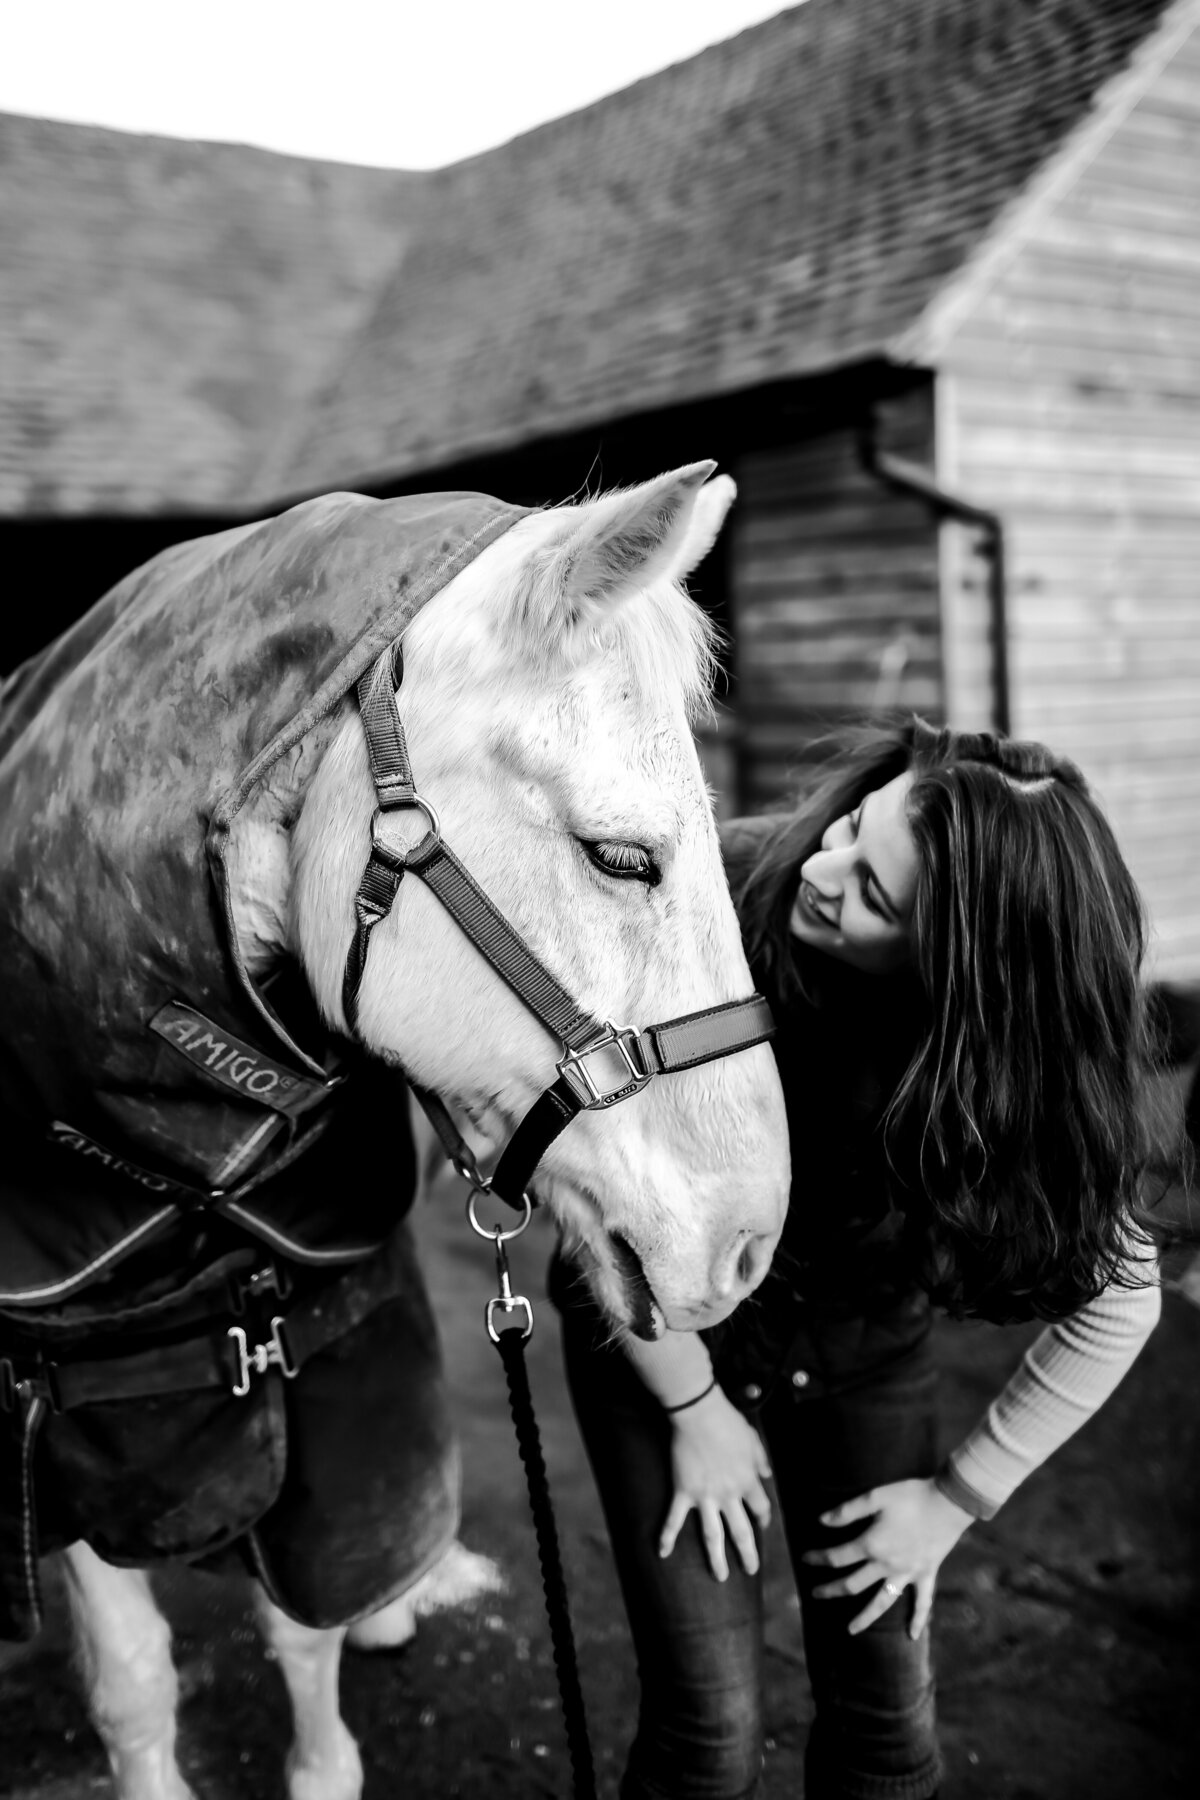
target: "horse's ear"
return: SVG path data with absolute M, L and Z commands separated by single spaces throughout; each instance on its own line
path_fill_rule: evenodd
M 708 553 L 737 491 L 728 476 L 708 482 L 716 464 L 706 461 L 680 468 L 645 484 L 556 512 L 551 532 L 530 559 L 523 574 L 519 604 L 524 622 L 542 633 L 575 626 L 665 578 L 681 579 Z
M 685 540 L 681 548 L 678 564 L 670 570 L 675 579 L 682 580 L 695 569 L 713 547 L 736 497 L 736 485 L 729 475 L 720 475 L 705 483 L 697 492 Z

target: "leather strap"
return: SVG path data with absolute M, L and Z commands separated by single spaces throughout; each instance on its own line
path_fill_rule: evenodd
M 637 1044 L 649 1074 L 672 1072 L 694 1067 L 769 1040 L 775 1029 L 768 1002 L 756 994 L 746 999 L 722 1004 L 699 1013 L 650 1027 L 638 1035 Z M 490 1190 L 512 1207 L 521 1208 L 524 1191 L 545 1151 L 586 1104 L 563 1075 L 542 1094 L 522 1119 L 505 1148 L 490 1183 Z
M 580 1047 L 604 1030 L 602 1024 L 581 1008 L 532 952 L 433 828 L 411 849 L 383 844 L 373 827 L 372 848 L 355 897 L 356 926 L 343 977 L 343 1008 L 350 1029 L 357 1030 L 358 1000 L 372 930 L 390 911 L 405 871 L 411 871 L 428 885 L 467 936 L 523 1002 L 553 1035 L 572 1048 Z M 358 699 L 380 814 L 422 805 L 414 785 L 404 732 L 395 702 L 395 685 L 399 680 L 395 651 L 386 651 L 358 684 Z
M 31 1640 L 41 1628 L 43 1612 L 40 1579 L 34 1477 L 34 1465 L 38 1434 L 48 1410 L 46 1400 L 30 1388 L 12 1396 L 10 1418 L 0 1418 L 0 1639 Z
M 564 1078 L 561 1078 L 544 1091 L 525 1114 L 505 1147 L 489 1184 L 490 1191 L 512 1208 L 521 1208 L 526 1187 L 545 1152 L 571 1121 L 585 1108 Z
M 60 1412 L 96 1402 L 144 1398 L 231 1385 L 234 1366 L 227 1340 L 213 1335 L 123 1356 L 83 1362 L 44 1362 L 33 1379 L 55 1412 Z
M 440 1097 L 410 1082 L 411 1091 L 422 1107 L 440 1142 L 448 1160 L 467 1177 L 470 1173 L 474 1162 L 474 1155 L 465 1141 Z
M 400 647 L 397 643 L 381 655 L 357 684 L 357 698 L 365 733 L 372 778 L 381 811 L 414 804 L 415 792 L 407 748 L 394 697 L 402 672 Z M 373 828 L 371 850 L 355 896 L 356 927 L 345 965 L 342 994 L 343 1008 L 349 1030 L 357 1035 L 358 997 L 365 970 L 371 931 L 392 910 L 405 869 L 405 861 L 376 840 Z
M 639 1045 L 651 1073 L 673 1072 L 693 1067 L 766 1041 L 774 1035 L 775 1027 L 769 1004 L 763 996 L 755 994 L 747 998 L 720 1004 L 702 1011 L 646 1028 L 639 1036 Z
M 395 694 L 401 683 L 403 670 L 400 646 L 398 642 L 384 652 L 357 683 L 357 698 L 366 736 L 371 772 L 380 807 L 385 809 L 412 804 L 415 790 L 404 734 L 395 703 Z
M 604 1025 L 576 1002 L 534 955 L 455 855 L 440 839 L 429 835 L 407 854 L 407 869 L 424 881 L 474 945 L 548 1031 L 569 1047 L 578 1050 L 604 1031 Z
M 211 1329 L 177 1343 L 158 1345 L 126 1355 L 83 1360 L 0 1358 L 0 1410 L 10 1411 L 18 1384 L 24 1382 L 57 1413 L 99 1402 L 140 1399 L 212 1388 L 231 1389 L 240 1368 L 227 1330 Z M 290 1368 L 297 1372 L 309 1358 L 356 1327 L 387 1297 L 384 1269 L 374 1282 L 357 1268 L 298 1303 L 278 1299 L 272 1311 L 279 1315 Z
M 390 913 L 405 871 L 405 863 L 393 860 L 381 851 L 381 847 L 373 844 L 355 896 L 356 927 L 348 952 L 343 978 L 342 1001 L 347 1024 L 356 1035 L 358 1027 L 358 999 L 365 970 L 371 931 Z

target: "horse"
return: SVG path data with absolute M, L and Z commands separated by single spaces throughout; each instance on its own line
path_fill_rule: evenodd
M 458 1464 L 443 1407 L 435 1331 L 404 1220 L 414 1184 L 407 1090 L 431 1097 L 471 1169 L 517 1163 L 507 1200 L 550 1207 L 617 1333 L 699 1328 L 723 1319 L 764 1277 L 783 1221 L 789 1178 L 783 1097 L 750 983 L 691 726 L 711 694 L 714 634 L 682 584 L 716 540 L 735 490 L 701 462 L 640 485 L 551 509 L 522 511 L 479 496 L 319 497 L 272 519 L 173 548 L 134 574 L 0 691 L 0 959 L 13 1003 L 0 1052 L 0 1100 L 22 1143 L 3 1191 L 0 1370 L 11 1429 L 0 1493 L 24 1536 L 0 1566 L 16 1583 L 7 1617 L 36 1629 L 36 1553 L 61 1552 L 90 1709 L 122 1800 L 188 1800 L 175 1752 L 176 1675 L 145 1565 L 178 1553 L 222 1567 L 236 1554 L 258 1576 L 256 1610 L 293 1702 L 288 1800 L 356 1800 L 362 1762 L 336 1702 L 343 1638 L 434 1571 L 456 1539 Z M 432 864 L 451 843 L 466 859 L 456 902 Z

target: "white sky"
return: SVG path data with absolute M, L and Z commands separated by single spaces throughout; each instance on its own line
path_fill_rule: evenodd
M 0 32 L 0 110 L 176 136 L 231 140 L 323 158 L 407 168 L 430 168 L 474 153 L 579 107 L 787 8 L 785 0 L 554 0 L 270 0 L 24 0 L 6 0 Z

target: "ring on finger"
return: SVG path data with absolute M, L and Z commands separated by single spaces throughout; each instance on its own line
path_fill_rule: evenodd
M 883 1591 L 893 1600 L 899 1597 L 903 1591 L 903 1584 L 890 1579 L 883 1582 Z

